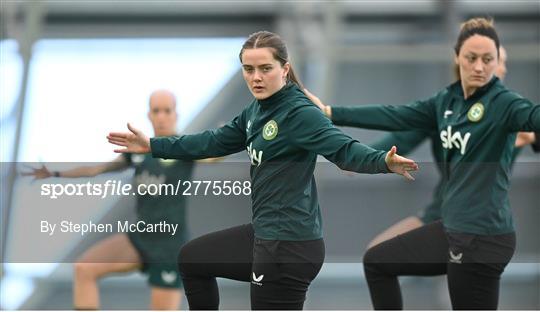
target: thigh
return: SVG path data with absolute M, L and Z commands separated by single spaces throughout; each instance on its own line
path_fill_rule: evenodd
M 183 276 L 186 274 L 213 277 L 220 277 L 249 282 L 251 273 L 251 267 L 253 260 L 253 250 L 254 232 L 251 223 L 204 235 L 189 242 L 182 248 L 179 258 L 181 271 Z
M 298 310 L 303 308 L 306 293 L 311 282 L 316 277 L 322 266 L 325 252 L 323 239 L 311 241 L 265 241 L 256 239 L 254 250 L 254 259 L 251 286 L 251 306 L 253 310 Z
M 453 308 L 456 309 L 497 309 L 498 303 L 500 278 L 506 266 L 509 262 L 514 252 L 515 246 L 515 237 L 514 233 L 500 235 L 488 236 L 458 233 L 448 233 L 450 244 L 448 262 L 448 285 Z
M 448 250 L 448 243 L 442 222 L 437 221 L 418 228 L 381 243 L 369 249 L 364 256 L 364 265 L 377 265 L 386 273 L 390 275 L 411 275 L 428 276 L 445 274 Z
M 381 233 L 376 236 L 368 245 L 368 249 L 383 242 L 393 238 L 397 236 L 415 229 L 420 227 L 424 224 L 419 217 L 411 216 L 400 221 L 392 225 Z
M 130 241 L 126 234 L 116 234 L 104 239 L 95 244 L 83 253 L 83 255 L 77 259 L 77 263 L 84 263 L 87 268 L 92 270 L 97 276 L 99 276 L 115 272 L 129 272 L 140 268 L 142 264 L 140 255 Z

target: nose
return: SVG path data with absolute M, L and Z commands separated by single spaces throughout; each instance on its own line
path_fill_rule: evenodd
M 474 71 L 478 72 L 482 72 L 483 70 L 483 62 L 479 57 L 475 62 L 473 66 Z
M 253 80 L 256 81 L 260 81 L 262 80 L 262 76 L 260 71 L 256 69 L 254 72 L 253 76 Z

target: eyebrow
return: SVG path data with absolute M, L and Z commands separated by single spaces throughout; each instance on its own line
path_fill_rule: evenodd
M 470 51 L 465 54 L 467 54 L 475 56 L 481 55 L 479 56 L 489 56 L 487 55 L 491 56 L 494 55 L 490 52 L 487 52 L 483 54 L 477 54 L 474 52 Z
M 269 63 L 268 63 L 266 64 L 262 64 L 257 67 L 272 66 L 274 65 Z M 254 67 L 253 65 L 245 64 L 241 65 L 244 67 Z

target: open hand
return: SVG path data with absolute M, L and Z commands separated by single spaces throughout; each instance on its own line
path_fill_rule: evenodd
M 33 168 L 29 166 L 25 166 L 32 171 L 21 172 L 22 177 L 23 176 L 33 176 L 34 180 L 41 179 L 49 178 L 49 177 L 53 176 L 53 173 L 48 170 L 45 165 L 42 164 L 41 168 Z
M 402 175 L 409 180 L 414 180 L 414 178 L 410 175 L 409 171 L 415 171 L 419 169 L 419 166 L 412 160 L 401 156 L 397 154 L 397 149 L 394 145 L 387 154 L 385 158 L 386 163 L 389 170 L 395 173 Z
M 108 142 L 116 145 L 126 147 L 122 149 L 115 149 L 114 152 L 119 153 L 128 153 L 143 154 L 151 152 L 150 141 L 148 137 L 143 133 L 139 130 L 133 127 L 128 122 L 127 126 L 130 132 L 112 132 L 107 136 Z

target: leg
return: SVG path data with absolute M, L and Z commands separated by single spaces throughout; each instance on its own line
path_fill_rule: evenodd
M 404 219 L 394 224 L 384 231 L 376 236 L 368 245 L 368 249 L 385 241 L 393 238 L 397 236 L 423 226 L 424 224 L 420 218 L 413 216 Z
M 208 234 L 191 241 L 182 248 L 179 255 L 179 267 L 190 309 L 195 310 L 217 310 L 219 306 L 219 295 L 216 277 L 222 277 L 246 282 L 250 280 L 253 257 L 253 247 L 254 233 L 251 223 Z
M 151 310 L 177 310 L 180 308 L 182 296 L 182 290 L 175 288 L 168 288 L 156 287 L 152 286 L 151 289 Z
M 97 286 L 97 280 L 102 277 L 110 273 L 119 272 L 127 272 L 135 270 L 139 268 L 141 264 L 140 258 L 137 252 L 125 234 L 116 234 L 97 243 L 90 248 L 78 259 L 74 266 L 74 305 L 75 309 L 98 309 L 99 305 L 99 294 Z
M 251 310 L 302 310 L 309 285 L 319 272 L 324 261 L 325 251 L 323 239 L 308 241 L 269 241 L 256 239 L 254 250 L 254 260 L 250 292 L 251 296 Z
M 453 309 L 460 310 L 496 310 L 498 306 L 499 288 L 500 278 L 507 264 L 510 260 L 513 254 L 515 246 L 515 234 L 507 234 L 491 236 L 487 236 L 463 234 L 448 234 L 451 254 L 448 265 L 448 286 Z
M 150 308 L 153 310 L 176 310 L 180 308 L 182 293 L 182 283 L 180 275 L 178 271 L 178 267 L 177 263 L 145 262 L 145 272 L 149 278 L 148 280 L 151 287 L 151 304 Z M 153 252 L 156 252 L 160 250 L 159 248 L 154 248 Z
M 448 242 L 441 222 L 434 222 L 384 242 L 369 249 L 364 256 L 364 270 L 374 308 L 390 310 L 403 308 L 400 286 L 397 277 L 403 275 L 414 275 L 429 276 L 445 274 L 447 258 Z

